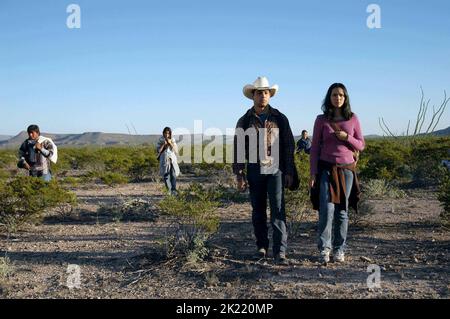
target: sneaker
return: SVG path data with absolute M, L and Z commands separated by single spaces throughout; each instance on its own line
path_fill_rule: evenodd
M 279 252 L 281 253 L 276 254 L 275 258 L 275 262 L 278 264 L 283 265 L 288 265 L 288 260 L 285 253 L 283 252 Z
M 330 252 L 327 250 L 325 250 L 320 252 L 320 262 L 324 264 L 327 264 L 330 260 Z
M 338 251 L 333 255 L 333 259 L 335 262 L 339 262 L 341 263 L 345 261 L 345 257 L 344 252 L 340 251 Z
M 258 259 L 262 259 L 266 258 L 267 253 L 267 249 L 262 247 L 263 248 L 259 248 L 257 252 L 257 255 Z

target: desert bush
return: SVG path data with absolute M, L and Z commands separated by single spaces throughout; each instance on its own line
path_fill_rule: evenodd
M 383 179 L 389 182 L 414 182 L 420 185 L 430 185 L 437 184 L 439 180 L 439 169 L 442 160 L 448 157 L 448 151 L 450 148 L 450 137 L 444 137 L 420 136 L 420 137 L 387 138 L 372 140 L 368 140 L 366 144 L 366 149 L 361 154 L 361 158 L 358 164 L 360 175 L 362 179 Z
M 126 221 L 156 221 L 158 217 L 153 206 L 151 201 L 143 199 L 134 199 L 132 200 L 121 200 L 116 203 L 108 205 L 102 205 L 97 211 L 97 215 L 107 215 L 111 217 L 113 221 L 117 222 Z
M 361 154 L 361 158 L 358 164 L 360 175 L 362 179 L 383 179 L 389 181 L 404 178 L 410 178 L 410 173 L 405 168 L 411 153 L 411 149 L 408 145 L 397 140 L 385 138 L 387 139 L 375 140 L 371 140 L 367 141 L 366 149 Z
M 216 210 L 220 205 L 205 188 L 198 184 L 192 184 L 186 189 L 180 190 L 177 196 L 167 196 L 157 204 L 162 214 L 172 217 L 176 226 L 172 228 L 176 234 L 166 236 L 166 254 L 168 258 L 179 255 L 192 260 L 193 256 L 201 257 L 205 255 L 200 251 L 203 251 L 209 237 L 217 231 L 219 226 L 219 219 L 216 214 Z
M 134 146 L 132 147 L 93 147 L 71 148 L 62 148 L 59 153 L 59 159 L 57 164 L 52 166 L 52 170 L 56 173 L 71 170 L 81 170 L 93 173 L 89 176 L 101 178 L 104 173 L 113 172 L 125 176 L 134 181 L 141 181 L 150 173 L 150 169 L 158 165 L 155 152 L 153 147 L 143 146 Z M 110 177 L 108 174 L 104 177 L 108 182 Z M 85 181 L 93 180 L 87 178 Z
M 98 174 L 97 173 L 97 177 L 105 184 L 112 187 L 115 186 L 128 183 L 129 180 L 128 177 L 120 173 L 112 172 L 102 172 Z
M 383 179 L 371 179 L 362 184 L 362 191 L 364 192 L 364 196 L 368 198 L 376 199 L 383 198 L 402 198 L 406 197 L 406 193 L 393 185 L 387 182 Z
M 300 182 L 300 188 L 295 191 L 285 190 L 285 203 L 287 222 L 291 234 L 294 236 L 298 235 L 301 225 L 312 211 L 309 195 L 309 180 L 310 176 L 309 163 L 309 155 L 302 153 L 300 154 L 296 154 L 295 158 L 295 162 L 299 176 Z
M 0 168 L 15 168 L 18 160 L 17 156 L 17 152 L 12 150 L 0 150 Z
M 46 210 L 52 208 L 65 204 L 76 205 L 76 196 L 60 187 L 57 181 L 45 182 L 41 179 L 25 176 L 20 176 L 8 182 L 0 184 L 0 227 L 10 233 L 17 231 L 24 223 L 36 223 L 40 222 Z
M 441 203 L 443 210 L 440 215 L 441 221 L 444 226 L 449 227 L 450 227 L 450 173 L 447 169 L 443 168 L 442 167 L 441 172 L 440 184 L 439 189 L 438 198 Z
M 70 186 L 71 187 L 78 187 L 81 181 L 81 178 L 77 177 L 74 177 L 71 176 L 60 179 L 61 184 Z
M 0 280 L 7 278 L 13 271 L 13 267 L 11 262 L 9 258 L 6 256 L 4 257 L 0 257 Z
M 438 185 L 440 180 L 441 172 L 442 160 L 448 158 L 448 152 L 450 149 L 450 138 L 421 138 L 419 139 L 415 139 L 412 146 L 410 165 L 412 169 L 413 180 L 423 185 Z

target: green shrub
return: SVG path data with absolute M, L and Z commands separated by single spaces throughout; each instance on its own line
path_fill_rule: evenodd
M 443 169 L 441 170 L 442 174 L 440 180 L 440 182 L 438 198 L 441 203 L 443 210 L 441 213 L 440 217 L 443 225 L 447 227 L 450 227 L 450 173 L 447 169 Z
M 11 262 L 9 258 L 7 257 L 0 257 L 0 280 L 7 278 L 13 271 L 13 267 Z
M 97 175 L 103 183 L 107 185 L 112 187 L 115 186 L 128 183 L 129 180 L 128 177 L 123 175 L 124 174 L 113 172 L 102 172 Z
M 301 226 L 312 210 L 309 194 L 309 181 L 310 177 L 309 162 L 309 156 L 304 153 L 296 154 L 295 161 L 300 181 L 300 188 L 295 191 L 285 190 L 285 204 L 287 221 L 290 232 L 293 236 L 297 236 Z
M 102 205 L 97 211 L 97 215 L 109 215 L 113 221 L 117 222 L 126 221 L 140 221 L 142 220 L 155 222 L 158 217 L 153 208 L 152 202 L 142 199 L 134 199 L 132 200 L 122 200 L 117 203 L 109 205 Z
M 365 197 L 374 199 L 387 198 L 402 198 L 406 197 L 406 193 L 382 179 L 371 179 L 363 184 L 362 188 Z
M 175 235 L 170 235 L 166 236 L 166 253 L 168 257 L 179 255 L 186 257 L 193 258 L 194 255 L 198 257 L 203 256 L 199 251 L 199 241 L 205 242 L 213 233 L 217 232 L 219 225 L 219 219 L 216 213 L 216 209 L 220 206 L 219 202 L 213 199 L 211 193 L 198 184 L 192 184 L 186 189 L 179 192 L 177 196 L 167 196 L 157 204 L 161 213 L 174 218 L 177 225 L 174 229 Z
M 385 138 L 366 141 L 366 149 L 362 152 L 358 166 L 361 179 L 382 179 L 388 182 L 396 181 L 399 182 L 414 182 L 420 185 L 432 185 L 438 183 L 439 179 L 439 169 L 441 161 L 447 158 L 450 147 L 450 137 L 444 137 L 422 136 L 424 137 L 392 138 Z
M 45 182 L 41 179 L 25 176 L 20 176 L 8 182 L 0 184 L 0 227 L 4 229 L 9 233 L 14 232 L 25 223 L 37 223 L 41 221 L 44 213 L 47 209 L 53 208 L 63 204 L 76 205 L 76 196 L 60 187 L 56 180 L 49 182 Z

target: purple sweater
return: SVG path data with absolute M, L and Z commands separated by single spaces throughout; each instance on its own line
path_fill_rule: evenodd
M 334 135 L 334 130 L 325 116 L 326 115 L 319 115 L 316 119 L 314 126 L 313 137 L 310 158 L 310 171 L 311 175 L 316 175 L 318 172 L 318 163 L 319 159 L 327 162 L 341 164 L 349 164 L 354 162 L 353 155 L 353 151 L 356 150 L 362 151 L 365 147 L 365 143 L 358 118 L 355 113 L 350 120 L 337 122 L 342 130 L 348 133 L 348 141 L 341 141 Z

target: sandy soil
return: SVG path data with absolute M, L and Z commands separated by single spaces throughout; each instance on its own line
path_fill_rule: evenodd
M 450 233 L 439 226 L 440 205 L 432 191 L 413 191 L 406 199 L 371 200 L 376 211 L 360 225 L 350 225 L 346 263 L 330 263 L 325 267 L 317 262 L 316 233 L 317 214 L 311 214 L 290 237 L 288 254 L 290 266 L 275 265 L 271 258 L 261 261 L 254 258 L 255 246 L 251 222 L 251 208 L 249 203 L 235 203 L 220 209 L 221 223 L 219 231 L 211 240 L 211 254 L 204 263 L 191 267 L 162 259 L 160 240 L 165 236 L 170 221 L 156 213 L 154 203 L 161 199 L 161 185 L 156 183 L 138 183 L 113 188 L 99 185 L 87 185 L 74 190 L 79 199 L 79 207 L 70 214 L 51 213 L 41 225 L 29 227 L 10 238 L 0 237 L 0 256 L 9 258 L 9 274 L 0 279 L 0 297 L 5 298 L 450 298 L 449 263 Z M 146 215 L 132 216 L 121 221 L 108 214 L 96 213 L 100 206 L 132 199 L 141 199 L 153 205 Z M 381 287 L 369 289 L 367 285 L 368 267 L 372 263 L 381 268 Z M 79 288 L 68 289 L 74 272 L 68 271 L 68 265 L 78 265 L 81 275 Z M 181 187 L 193 180 L 187 176 L 180 180 Z

